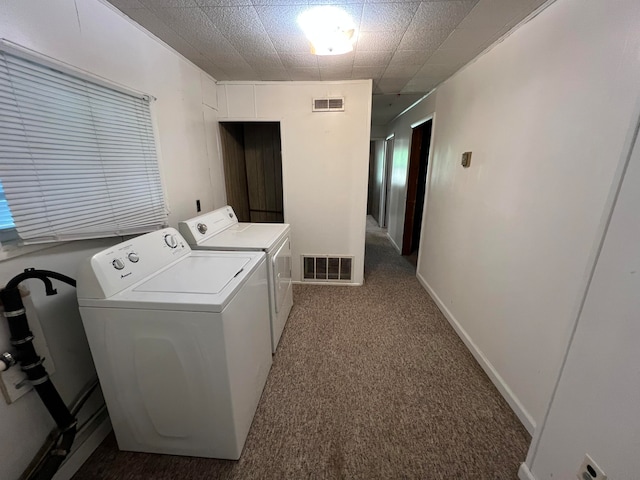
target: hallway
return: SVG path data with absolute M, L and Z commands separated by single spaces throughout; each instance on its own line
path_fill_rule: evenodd
M 239 462 L 119 452 L 113 434 L 108 437 L 73 478 L 77 480 L 206 479 L 437 479 L 510 480 L 517 477 L 516 473 L 527 452 L 529 435 L 414 276 L 415 269 L 393 249 L 383 230 L 368 222 L 366 250 L 365 283 L 363 287 L 294 285 L 294 306 L 279 347 L 242 456 Z

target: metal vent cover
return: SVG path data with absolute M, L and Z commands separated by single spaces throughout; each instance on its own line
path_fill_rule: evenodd
M 302 277 L 303 281 L 346 282 L 350 282 L 353 277 L 353 257 L 349 256 L 337 256 L 319 255 L 321 256 L 302 255 Z
M 344 97 L 328 97 L 326 98 L 317 98 L 313 99 L 312 110 L 314 112 L 328 112 L 343 111 L 345 110 L 344 105 L 345 102 Z

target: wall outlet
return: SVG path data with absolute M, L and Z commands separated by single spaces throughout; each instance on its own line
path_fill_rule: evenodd
M 580 480 L 606 480 L 607 477 L 603 470 L 598 466 L 587 453 L 583 462 L 578 472 L 577 477 Z
M 470 165 L 472 152 L 464 152 L 462 155 L 461 164 L 464 168 L 468 168 Z

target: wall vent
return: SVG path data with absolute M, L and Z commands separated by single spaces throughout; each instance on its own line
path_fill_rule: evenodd
M 302 269 L 303 267 L 302 277 L 303 281 L 349 282 L 352 281 L 353 257 L 321 256 L 316 256 L 302 255 Z
M 329 98 L 319 98 L 313 99 L 312 110 L 314 112 L 327 112 L 344 111 L 344 97 L 333 97 Z

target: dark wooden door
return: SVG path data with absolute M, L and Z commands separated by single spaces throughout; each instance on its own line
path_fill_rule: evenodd
M 409 167 L 407 183 L 407 191 L 404 226 L 402 249 L 402 255 L 408 255 L 412 253 L 412 244 L 416 203 L 416 198 L 420 168 L 420 156 L 423 137 L 423 129 L 419 126 L 413 129 L 410 150 Z
M 432 119 L 413 129 L 412 138 L 407 188 L 407 195 L 402 254 L 410 255 L 418 251 L 421 234 L 423 212 L 426 192 L 426 184 L 428 168 L 428 158 L 431 139 Z

